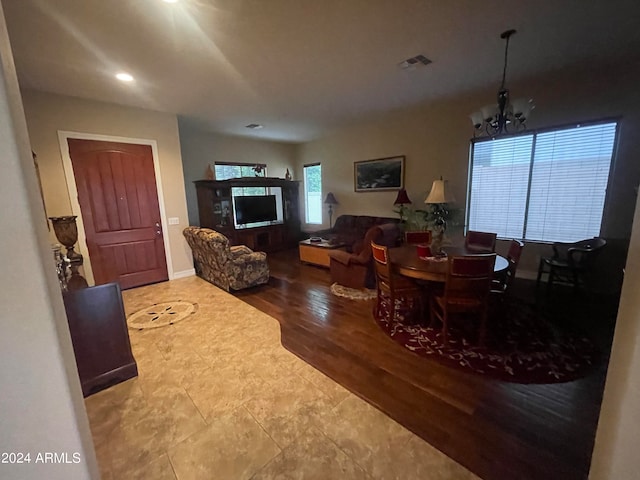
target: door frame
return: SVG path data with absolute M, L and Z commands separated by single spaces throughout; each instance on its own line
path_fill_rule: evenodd
M 83 265 L 85 277 L 89 284 L 94 284 L 94 277 L 87 245 L 84 224 L 81 210 L 78 200 L 78 193 L 67 139 L 78 139 L 144 145 L 151 146 L 162 230 L 165 255 L 169 280 L 175 279 L 172 263 L 171 252 L 168 236 L 168 227 L 161 178 L 157 144 L 156 140 L 136 138 L 58 130 L 58 138 L 69 198 L 71 204 L 72 214 L 77 216 L 78 238 L 78 248 L 84 259 Z

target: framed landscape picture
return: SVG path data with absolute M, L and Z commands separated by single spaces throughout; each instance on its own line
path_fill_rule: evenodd
M 354 162 L 354 191 L 359 192 L 397 190 L 404 187 L 404 170 L 405 156 L 392 157 L 370 160 Z

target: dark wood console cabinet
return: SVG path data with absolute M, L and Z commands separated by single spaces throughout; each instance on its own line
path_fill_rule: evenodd
M 261 251 L 275 251 L 297 246 L 301 235 L 299 205 L 299 182 L 277 178 L 261 177 L 246 177 L 219 181 L 211 180 L 200 180 L 195 182 L 197 194 L 200 226 L 218 231 L 228 237 L 232 245 L 245 245 L 254 250 Z M 283 213 L 283 219 L 282 223 L 252 227 L 236 227 L 233 220 L 235 212 L 232 191 L 233 187 L 263 187 L 271 190 L 272 194 L 281 193 L 281 202 Z
M 130 378 L 137 376 L 137 366 L 132 353 L 121 292 L 118 283 L 110 283 L 104 285 L 89 287 L 63 293 L 63 298 L 83 394 L 85 397 Z

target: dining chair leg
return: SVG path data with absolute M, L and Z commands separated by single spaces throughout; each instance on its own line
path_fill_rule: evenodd
M 419 295 L 417 299 L 419 308 L 418 309 L 419 314 L 418 323 L 422 324 L 424 319 L 425 312 L 424 305 L 424 300 L 422 296 L 423 295 Z
M 380 318 L 381 314 L 381 296 L 382 292 L 378 287 L 377 292 L 377 298 L 375 308 L 375 314 L 376 318 Z
M 541 279 L 544 269 L 544 259 L 540 259 L 539 265 L 536 282 L 536 288 L 538 288 L 540 283 Z
M 551 290 L 554 280 L 554 270 L 552 266 L 549 271 L 547 283 L 547 290 Z
M 448 322 L 448 313 L 446 309 L 443 313 L 442 320 L 443 325 L 442 326 L 443 345 L 446 345 L 448 337 L 448 328 L 447 330 Z
M 435 302 L 435 298 L 433 295 L 429 300 L 429 327 L 434 328 L 435 328 L 434 323 L 436 318 L 435 309 L 436 307 Z
M 390 319 L 391 321 L 395 321 L 396 317 L 396 300 L 393 291 L 389 293 L 390 305 L 390 313 L 391 317 Z

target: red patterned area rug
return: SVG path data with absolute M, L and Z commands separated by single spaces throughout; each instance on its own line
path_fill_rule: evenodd
M 391 338 L 414 353 L 451 367 L 513 383 L 534 384 L 567 382 L 585 376 L 597 363 L 600 356 L 596 346 L 583 334 L 567 331 L 549 322 L 535 311 L 534 307 L 520 301 L 514 301 L 504 307 L 504 315 L 491 315 L 487 327 L 487 336 L 484 347 L 476 346 L 477 328 L 473 321 L 462 318 L 454 319 L 449 326 L 447 343 L 443 345 L 440 323 L 433 327 L 412 323 L 406 306 L 401 302 L 396 302 L 397 313 L 395 321 L 390 319 L 389 299 L 383 297 L 381 317 L 375 320 Z

